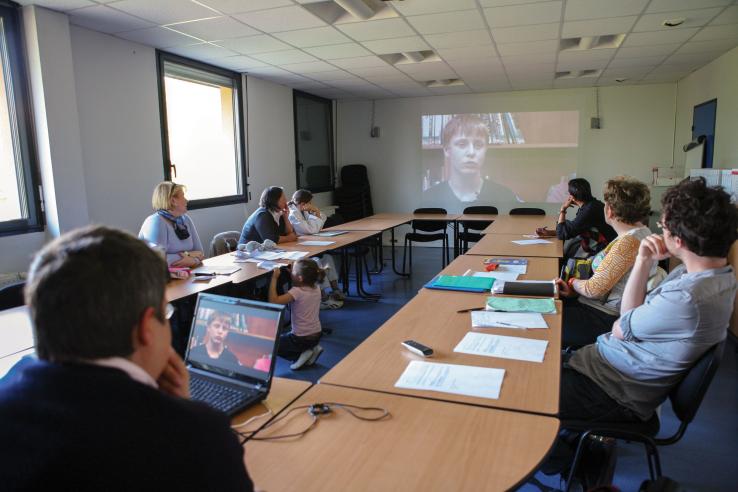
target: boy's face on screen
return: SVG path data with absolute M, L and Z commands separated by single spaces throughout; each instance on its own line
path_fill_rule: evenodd
M 450 169 L 452 173 L 466 176 L 473 175 L 480 175 L 485 161 L 487 147 L 484 137 L 480 135 L 470 136 L 463 134 L 456 134 L 444 149 L 444 154 L 447 161 L 450 165 Z
M 225 340 L 228 334 L 230 327 L 230 320 L 226 317 L 217 317 L 209 324 L 207 329 L 209 338 L 216 344 L 222 344 Z

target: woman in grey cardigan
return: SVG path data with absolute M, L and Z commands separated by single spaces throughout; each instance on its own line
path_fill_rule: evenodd
M 168 181 L 160 182 L 155 188 L 152 197 L 152 206 L 155 211 L 152 215 L 146 218 L 139 233 L 139 238 L 155 245 L 166 253 L 166 260 L 170 267 L 187 267 L 194 268 L 202 264 L 204 257 L 203 248 L 193 222 L 187 214 L 187 200 L 184 195 L 185 186 Z

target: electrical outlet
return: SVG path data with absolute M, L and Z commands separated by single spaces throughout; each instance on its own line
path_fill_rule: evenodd
M 592 117 L 591 120 L 591 129 L 601 129 L 601 119 L 598 117 Z

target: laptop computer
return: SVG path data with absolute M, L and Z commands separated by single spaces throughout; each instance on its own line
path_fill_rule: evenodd
M 185 359 L 190 375 L 190 391 L 192 400 L 201 401 L 231 416 L 267 397 L 270 387 L 276 362 L 279 329 L 285 306 L 237 298 L 201 293 L 198 297 Z

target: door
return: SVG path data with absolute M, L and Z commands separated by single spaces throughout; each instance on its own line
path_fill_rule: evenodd
M 701 134 L 705 136 L 703 167 L 708 168 L 713 168 L 713 159 L 714 139 L 716 115 L 717 98 L 698 105 L 694 107 L 693 113 L 692 136 L 693 141 L 697 139 Z

